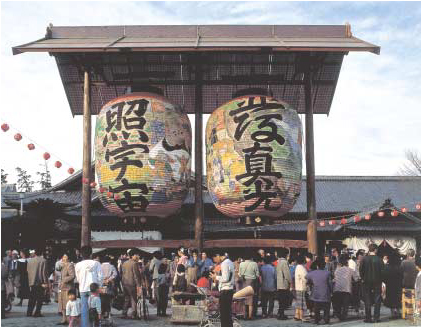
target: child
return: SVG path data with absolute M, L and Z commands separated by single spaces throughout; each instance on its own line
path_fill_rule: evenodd
M 186 292 L 187 290 L 187 281 L 185 275 L 185 267 L 182 263 L 177 266 L 177 270 L 173 283 L 173 292 Z M 182 304 L 185 304 L 187 300 L 186 299 L 182 300 L 181 299 Z M 178 301 L 174 301 L 176 302 L 172 304 L 179 304 Z
M 158 293 L 157 314 L 159 316 L 164 317 L 166 316 L 166 312 L 168 301 L 168 296 L 169 288 L 167 274 L 166 275 L 167 268 L 167 264 L 163 263 L 159 266 L 158 271 L 158 277 L 157 281 L 158 285 Z
M 93 326 L 98 327 L 100 326 L 101 314 L 101 301 L 99 295 L 99 285 L 96 283 L 91 283 L 90 286 L 90 294 L 91 294 L 88 301 L 89 311 L 89 319 L 93 324 Z
M 202 274 L 197 283 L 197 286 L 201 288 L 206 290 L 210 290 L 210 284 L 209 275 L 209 271 L 207 270 L 205 270 Z
M 66 305 L 66 313 L 65 313 L 69 322 L 69 327 L 78 327 L 80 324 L 81 307 L 80 300 L 76 298 L 76 289 L 72 289 L 68 291 L 68 301 Z

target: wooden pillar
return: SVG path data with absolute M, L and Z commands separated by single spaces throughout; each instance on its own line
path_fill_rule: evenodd
M 88 181 L 83 183 L 82 184 L 82 212 L 81 235 L 81 246 L 86 246 L 90 245 L 91 233 L 90 223 L 91 217 L 90 207 L 91 203 L 91 192 L 90 188 L 91 176 L 91 121 L 90 98 L 89 71 L 85 70 L 84 75 L 84 91 L 83 114 L 83 158 L 82 175 L 83 181 Z
M 203 217 L 204 213 L 203 206 L 202 188 L 203 180 L 203 167 L 202 154 L 203 150 L 202 126 L 203 122 L 202 115 L 203 111 L 202 88 L 202 81 L 201 60 L 200 56 L 197 56 L 196 69 L 196 73 L 195 80 L 196 78 L 195 95 L 195 241 L 200 252 L 203 247 Z
M 318 251 L 317 232 L 317 220 L 315 186 L 315 172 L 314 149 L 313 113 L 312 84 L 312 80 L 311 65 L 308 65 L 308 69 L 305 73 L 305 105 L 306 109 L 305 122 L 306 156 L 306 183 L 307 205 L 308 222 L 307 233 L 307 237 L 309 249 L 309 252 L 316 255 Z

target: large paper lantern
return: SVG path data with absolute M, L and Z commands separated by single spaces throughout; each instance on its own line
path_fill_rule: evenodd
M 206 129 L 207 180 L 209 193 L 216 207 L 223 213 L 231 217 L 258 216 L 279 217 L 292 209 L 300 193 L 302 172 L 302 129 L 301 122 L 296 111 L 286 103 L 267 96 L 259 95 L 248 95 L 236 98 L 224 104 L 214 111 L 208 121 Z
M 151 93 L 135 93 L 119 97 L 104 105 L 97 117 L 95 136 L 95 170 L 97 175 L 98 187 L 108 191 L 99 193 L 99 198 L 104 206 L 113 213 L 120 216 L 142 216 L 165 217 L 177 211 L 181 206 L 187 194 L 191 170 L 191 127 L 187 114 L 183 113 L 179 107 L 171 103 L 167 98 Z

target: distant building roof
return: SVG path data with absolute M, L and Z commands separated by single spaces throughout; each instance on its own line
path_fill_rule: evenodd
M 343 213 L 360 212 L 375 207 L 379 207 L 384 203 L 386 199 L 390 199 L 396 207 L 406 207 L 411 211 L 415 211 L 415 205 L 421 202 L 421 177 L 415 176 L 316 176 L 316 200 L 317 212 L 322 213 Z M 55 191 L 58 189 L 67 189 L 65 181 L 59 183 L 60 187 L 54 186 L 50 190 L 30 193 L 25 193 L 24 204 L 37 199 L 50 199 L 61 203 L 75 206 L 72 210 L 73 215 L 80 213 L 81 199 L 81 182 L 79 172 L 75 172 L 74 176 L 66 180 L 73 183 L 76 178 L 79 187 L 69 192 L 59 191 Z M 299 198 L 291 213 L 306 213 L 306 177 L 304 176 L 302 183 L 301 193 Z M 191 189 L 185 201 L 185 204 L 194 204 L 194 189 Z M 203 190 L 204 204 L 212 204 L 212 201 L 207 190 Z M 97 194 L 92 190 L 92 200 L 97 202 Z M 21 201 L 17 197 L 14 202 Z

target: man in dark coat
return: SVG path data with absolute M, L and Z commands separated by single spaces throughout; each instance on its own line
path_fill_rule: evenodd
M 330 272 L 325 270 L 326 262 L 320 257 L 317 261 L 317 269 L 309 272 L 306 276 L 307 282 L 312 287 L 312 291 L 310 296 L 310 300 L 314 303 L 315 319 L 315 323 L 318 324 L 320 320 L 320 312 L 322 308 L 324 312 L 324 320 L 326 324 L 329 324 L 330 318 L 330 306 L 332 290 L 332 281 Z
M 44 299 L 45 293 L 48 286 L 47 264 L 46 260 L 42 256 L 42 251 L 38 250 L 35 250 L 35 257 L 28 260 L 27 268 L 28 274 L 28 278 L 30 290 L 27 313 L 27 316 L 42 317 L 41 313 L 42 303 Z M 36 305 L 35 312 L 33 315 L 33 310 Z
M 363 285 L 363 290 L 365 302 L 365 318 L 364 322 L 372 322 L 371 315 L 371 308 L 372 296 L 374 296 L 374 321 L 379 323 L 380 319 L 381 291 L 382 279 L 382 275 L 384 267 L 383 261 L 376 255 L 377 251 L 377 245 L 373 243 L 369 245 L 369 251 L 368 255 L 364 257 L 360 265 L 359 270 L 360 275 Z
M 141 295 L 142 278 L 138 262 L 139 260 L 140 251 L 137 249 L 133 249 L 129 251 L 130 260 L 125 261 L 122 266 L 122 279 L 123 289 L 125 297 L 125 301 L 123 311 L 123 318 L 126 319 L 128 318 L 127 313 L 129 305 L 131 304 L 132 311 L 131 318 L 135 319 L 137 316 L 136 311 L 137 297 Z
M 403 280 L 402 284 L 403 288 L 410 289 L 414 289 L 415 285 L 415 281 L 418 273 L 418 271 L 415 264 L 415 252 L 412 248 L 407 251 L 407 259 L 401 262 L 401 269 L 403 276 Z

